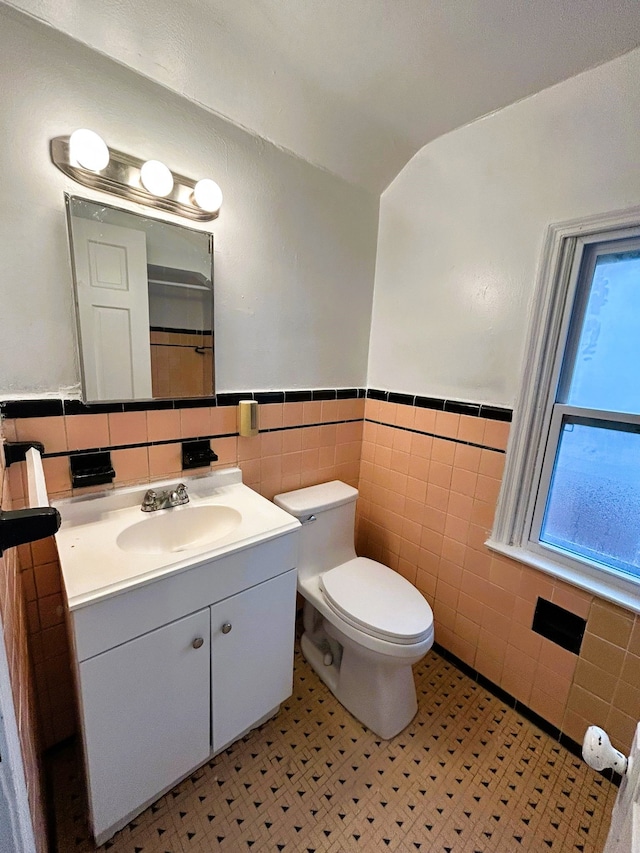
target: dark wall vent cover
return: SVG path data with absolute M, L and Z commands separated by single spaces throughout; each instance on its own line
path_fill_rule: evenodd
M 543 598 L 538 597 L 533 619 L 532 630 L 576 655 L 579 654 L 586 625 L 586 620 L 567 610 Z

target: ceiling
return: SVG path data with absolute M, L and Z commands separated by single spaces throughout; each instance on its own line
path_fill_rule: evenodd
M 306 160 L 379 194 L 419 149 L 438 136 L 640 45 L 640 0 L 107 0 L 5 0 L 6 4 L 23 11 Z

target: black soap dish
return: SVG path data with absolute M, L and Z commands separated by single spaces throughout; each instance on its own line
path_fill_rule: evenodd
M 111 462 L 110 452 L 106 451 L 99 452 L 70 454 L 70 462 L 72 487 L 75 488 L 107 484 L 112 482 L 115 476 L 115 472 Z
M 204 439 L 182 442 L 182 470 L 188 469 L 206 467 L 212 462 L 218 460 L 218 456 L 211 448 L 209 440 Z

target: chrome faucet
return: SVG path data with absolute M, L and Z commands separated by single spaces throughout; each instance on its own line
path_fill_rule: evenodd
M 174 489 L 157 492 L 153 489 L 149 489 L 145 494 L 140 509 L 144 512 L 151 512 L 163 509 L 184 505 L 189 502 L 189 498 L 185 484 L 181 483 Z

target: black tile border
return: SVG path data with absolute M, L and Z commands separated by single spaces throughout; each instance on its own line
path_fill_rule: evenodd
M 434 641 L 433 650 L 444 659 L 451 663 L 464 674 L 506 705 L 518 713 L 582 761 L 582 749 L 581 745 L 569 737 L 558 728 L 550 723 L 530 708 L 452 653 Z M 621 776 L 611 770 L 605 770 L 599 774 L 607 779 L 618 787 L 621 781 Z
M 32 400 L 8 401 L 0 401 L 0 413 L 6 418 L 33 418 L 42 417 L 59 416 L 64 415 L 62 399 L 36 399 Z
M 139 411 L 236 406 L 240 400 L 252 399 L 262 404 L 353 399 L 365 399 L 367 390 L 363 388 L 230 392 L 207 397 L 105 402 L 101 403 L 86 403 L 76 399 L 50 399 L 0 400 L 0 415 L 7 419 L 44 417 L 68 415 L 82 415 Z
M 375 400 L 507 422 L 512 421 L 512 413 L 510 409 L 481 404 L 372 389 L 356 388 L 334 389 L 298 389 L 279 391 L 222 392 L 216 396 L 204 397 L 130 401 L 123 402 L 85 403 L 76 399 L 33 399 L 0 401 L 0 413 L 6 418 L 25 418 L 160 410 L 236 406 L 240 400 L 251 399 L 261 404 L 357 399 L 369 398 Z
M 366 393 L 367 398 L 379 401 L 402 404 L 415 407 L 432 409 L 455 414 L 461 414 L 493 420 L 512 422 L 512 409 L 494 406 L 447 399 L 418 396 L 369 388 Z
M 285 391 L 285 403 L 294 402 L 308 402 L 312 400 L 312 390 L 298 390 L 296 391 Z
M 507 422 L 512 421 L 512 410 L 495 406 L 374 389 L 354 388 L 333 389 L 301 389 L 265 391 L 225 392 L 214 396 L 202 397 L 96 403 L 87 403 L 74 399 L 33 399 L 0 401 L 0 413 L 6 418 L 27 418 L 139 411 L 234 406 L 241 400 L 251 399 L 263 404 L 370 398 L 375 400 Z
M 408 432 L 413 434 L 426 436 L 438 439 L 444 441 L 490 451 L 497 453 L 506 454 L 505 450 L 487 445 L 460 439 L 456 437 L 444 436 L 440 434 L 397 425 L 375 420 L 370 418 L 364 418 L 365 423 L 370 423 L 396 430 Z

